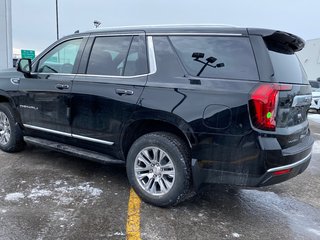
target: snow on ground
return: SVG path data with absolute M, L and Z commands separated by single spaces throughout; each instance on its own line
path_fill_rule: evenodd
M 19 200 L 24 198 L 25 197 L 23 193 L 17 192 L 15 193 L 11 193 L 6 195 L 5 198 L 6 201 L 19 201 Z
M 320 123 L 320 114 L 315 114 L 309 113 L 308 115 L 308 119 L 314 122 Z
M 313 147 L 313 151 L 311 151 L 315 154 L 320 154 L 320 141 L 315 141 Z
M 44 184 L 34 184 L 30 186 L 22 192 L 7 193 L 4 198 L 7 201 L 17 202 L 23 199 L 29 199 L 34 202 L 38 202 L 45 199 L 49 197 L 55 202 L 59 204 L 64 204 L 66 205 L 72 203 L 76 197 L 81 197 L 82 199 L 81 203 L 86 204 L 90 200 L 94 200 L 98 198 L 104 192 L 98 188 L 92 187 L 90 182 L 86 182 L 78 184 L 73 186 L 65 181 L 59 180 L 46 185 Z

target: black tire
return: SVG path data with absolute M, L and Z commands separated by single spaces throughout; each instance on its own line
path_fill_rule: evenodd
M 15 121 L 14 116 L 12 109 L 8 103 L 0 103 L 0 149 L 6 152 L 11 152 L 9 153 L 17 152 L 23 150 L 23 149 L 25 145 L 19 124 Z
M 185 142 L 174 134 L 163 132 L 154 132 L 142 136 L 135 141 L 128 152 L 126 167 L 127 167 L 127 175 L 131 185 L 143 201 L 159 207 L 168 207 L 177 204 L 185 199 L 190 190 L 191 180 L 191 172 L 190 161 L 191 163 L 190 151 Z M 169 190 L 161 195 L 152 194 L 143 188 L 142 180 L 139 182 L 135 169 L 136 159 L 141 151 L 152 147 L 155 147 L 166 154 L 163 160 L 167 159 L 171 163 L 173 163 L 174 167 L 172 171 L 174 171 L 174 180 Z M 165 182 L 159 178 L 166 178 L 164 171 L 168 171 L 166 170 L 161 169 L 161 173 L 158 173 L 157 184 L 155 179 L 154 181 L 155 189 L 161 190 L 159 182 L 162 181 L 161 185 Z M 163 167 L 167 165 L 161 165 L 161 159 L 158 166 Z M 145 174 L 149 174 L 147 170 Z M 155 178 L 156 174 L 151 178 Z

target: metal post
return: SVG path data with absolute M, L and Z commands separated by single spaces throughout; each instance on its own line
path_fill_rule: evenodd
M 57 37 L 57 41 L 59 38 L 59 21 L 58 6 L 58 0 L 56 0 L 56 25 Z

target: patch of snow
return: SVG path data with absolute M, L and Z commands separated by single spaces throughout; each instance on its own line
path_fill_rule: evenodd
M 6 213 L 8 211 L 6 210 L 1 210 L 1 213 Z
M 239 238 L 240 236 L 240 234 L 236 233 L 232 233 L 232 236 L 236 238 Z
M 62 184 L 62 180 L 58 180 L 53 184 L 57 185 L 61 185 Z
M 56 188 L 55 190 L 59 192 L 67 194 L 74 191 L 79 191 L 88 194 L 92 197 L 96 197 L 100 196 L 103 191 L 101 189 L 92 187 L 88 184 L 90 183 L 85 183 L 81 184 L 77 187 L 65 187 L 67 186 Z
M 25 197 L 23 193 L 15 192 L 17 193 L 11 193 L 6 195 L 5 198 L 6 201 L 19 201 L 19 200 L 24 198 Z
M 308 119 L 318 123 L 320 123 L 320 114 L 308 114 Z
M 70 186 L 70 183 L 60 180 L 51 182 L 50 184 L 45 184 L 39 183 L 35 185 L 29 185 L 27 189 L 23 192 L 9 193 L 3 198 L 7 201 L 18 201 L 22 199 L 32 199 L 33 203 L 37 203 L 43 201 L 44 197 L 50 197 L 54 202 L 59 204 L 68 205 L 73 203 L 75 198 L 81 197 L 82 199 L 81 204 L 88 204 L 88 202 L 97 199 L 104 192 L 100 189 L 91 186 L 91 182 L 78 183 L 77 185 Z M 5 192 L 3 189 L 1 191 Z
M 39 189 L 37 186 L 37 188 L 33 188 L 31 191 L 31 193 L 26 197 L 34 199 L 40 197 L 46 197 L 51 196 L 52 192 L 48 190 L 43 189 Z
M 116 232 L 115 231 L 114 236 L 125 236 L 125 233 L 121 232 Z
M 306 229 L 310 232 L 314 233 L 315 235 L 320 236 L 320 231 L 316 229 L 310 228 Z
M 319 141 L 315 141 L 313 147 L 313 151 L 311 152 L 318 154 L 320 154 L 320 141 L 318 140 Z
M 121 231 L 122 232 L 116 232 L 112 234 L 108 234 L 107 236 L 109 237 L 116 236 L 125 236 L 126 234 Z
M 85 183 L 83 184 L 79 186 L 78 185 L 78 189 L 84 192 L 89 194 L 94 197 L 100 196 L 103 191 L 100 189 L 91 187 L 89 184 L 90 183 Z
M 58 199 L 60 203 L 67 205 L 73 202 L 75 200 L 73 198 L 69 197 L 60 196 Z

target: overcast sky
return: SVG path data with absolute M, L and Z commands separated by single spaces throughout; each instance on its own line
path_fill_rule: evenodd
M 64 36 L 72 33 L 77 30 L 85 31 L 93 28 L 93 21 L 98 20 L 102 22 L 101 27 L 132 25 L 161 24 L 172 24 L 211 23 L 226 24 L 249 27 L 259 27 L 283 30 L 296 34 L 302 37 L 306 40 L 320 37 L 319 14 L 320 4 L 320 0 L 270 0 L 266 1 L 260 0 L 166 0 L 59 0 L 59 22 L 60 36 Z M 12 0 L 13 40 L 13 48 L 32 49 L 41 51 L 56 40 L 55 4 L 56 0 Z

